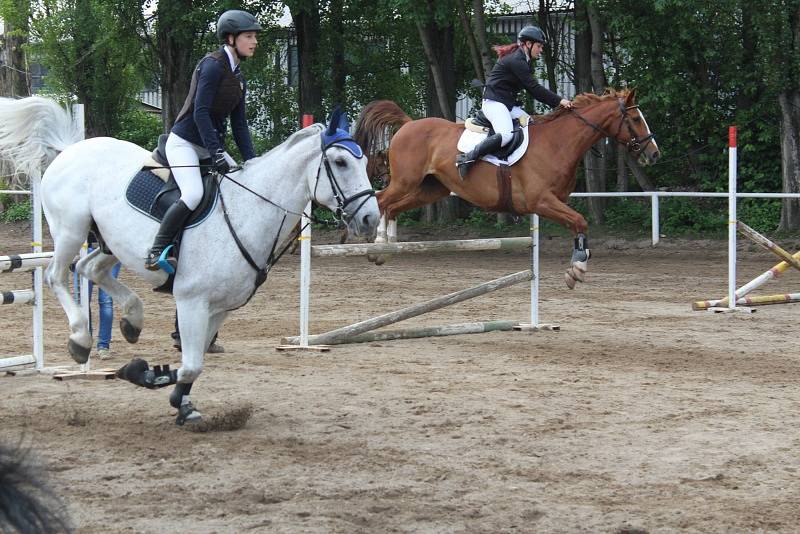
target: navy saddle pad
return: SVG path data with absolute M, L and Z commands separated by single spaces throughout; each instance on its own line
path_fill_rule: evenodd
M 180 198 L 180 191 L 172 175 L 166 183 L 144 166 L 131 180 L 126 190 L 126 200 L 135 209 L 157 221 L 161 221 L 166 210 Z M 204 221 L 216 206 L 219 190 L 214 175 L 209 173 L 203 176 L 204 195 L 202 200 L 187 222 L 184 228 L 190 228 L 198 225 Z

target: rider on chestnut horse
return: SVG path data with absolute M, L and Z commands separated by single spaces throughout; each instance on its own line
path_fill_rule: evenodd
M 483 156 L 493 153 L 510 142 L 513 135 L 513 120 L 525 114 L 517 100 L 517 94 L 523 88 L 537 100 L 554 107 L 560 105 L 566 108 L 572 108 L 572 103 L 539 84 L 532 75 L 532 61 L 540 56 L 545 43 L 545 36 L 540 28 L 533 26 L 526 26 L 519 32 L 516 44 L 494 47 L 499 57 L 486 82 L 483 95 L 482 112 L 491 123 L 495 133 L 489 136 L 467 153 L 458 155 L 456 161 L 461 179 L 465 178 L 472 164 Z

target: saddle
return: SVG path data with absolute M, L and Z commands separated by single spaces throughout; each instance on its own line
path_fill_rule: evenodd
M 467 130 L 457 145 L 460 152 L 468 152 L 481 141 L 487 137 L 495 133 L 492 123 L 486 117 L 482 110 L 478 110 L 473 117 L 469 117 L 464 123 L 464 129 Z M 506 161 L 526 140 L 525 132 L 531 117 L 526 114 L 514 120 L 514 127 L 513 136 L 508 144 L 498 150 L 490 155 L 501 161 Z M 514 162 L 508 162 L 510 165 Z
M 180 198 L 180 190 L 170 169 L 165 154 L 165 145 L 168 135 L 163 133 L 159 138 L 157 147 L 143 163 L 142 169 L 131 179 L 126 190 L 126 199 L 133 208 L 160 223 L 166 210 Z M 204 193 L 201 202 L 191 215 L 184 228 L 190 228 L 198 225 L 210 214 L 216 204 L 218 193 L 218 184 L 210 170 L 212 161 L 209 157 L 200 161 Z

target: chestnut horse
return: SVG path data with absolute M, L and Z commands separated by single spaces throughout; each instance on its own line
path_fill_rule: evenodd
M 484 209 L 522 214 L 536 214 L 562 224 L 575 234 L 575 246 L 566 277 L 567 285 L 572 289 L 577 281 L 583 281 L 589 255 L 586 237 L 588 226 L 586 219 L 566 204 L 575 187 L 577 166 L 586 152 L 602 138 L 611 137 L 644 164 L 653 164 L 660 155 L 656 142 L 635 100 L 634 90 L 610 91 L 601 96 L 588 93 L 575 97 L 573 110 L 561 108 L 547 115 L 537 116 L 535 124 L 528 125 L 530 142 L 525 155 L 510 168 L 510 179 L 501 177 L 496 166 L 483 161 L 476 162 L 462 182 L 455 164 L 457 153 L 456 144 L 465 127 L 440 118 L 411 119 L 395 102 L 385 100 L 371 102 L 362 110 L 354 137 L 370 157 L 368 171 L 372 177 L 385 165 L 381 146 L 393 131 L 388 148 L 388 186 L 376 194 L 383 217 L 377 241 L 386 241 L 386 218 L 389 222 L 389 239 L 393 240 L 393 223 L 399 213 L 435 202 L 453 192 L 464 200 Z

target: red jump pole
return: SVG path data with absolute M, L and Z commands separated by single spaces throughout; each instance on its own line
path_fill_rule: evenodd
M 312 125 L 314 122 L 313 115 L 307 114 L 303 114 L 301 124 L 302 128 L 305 128 Z

